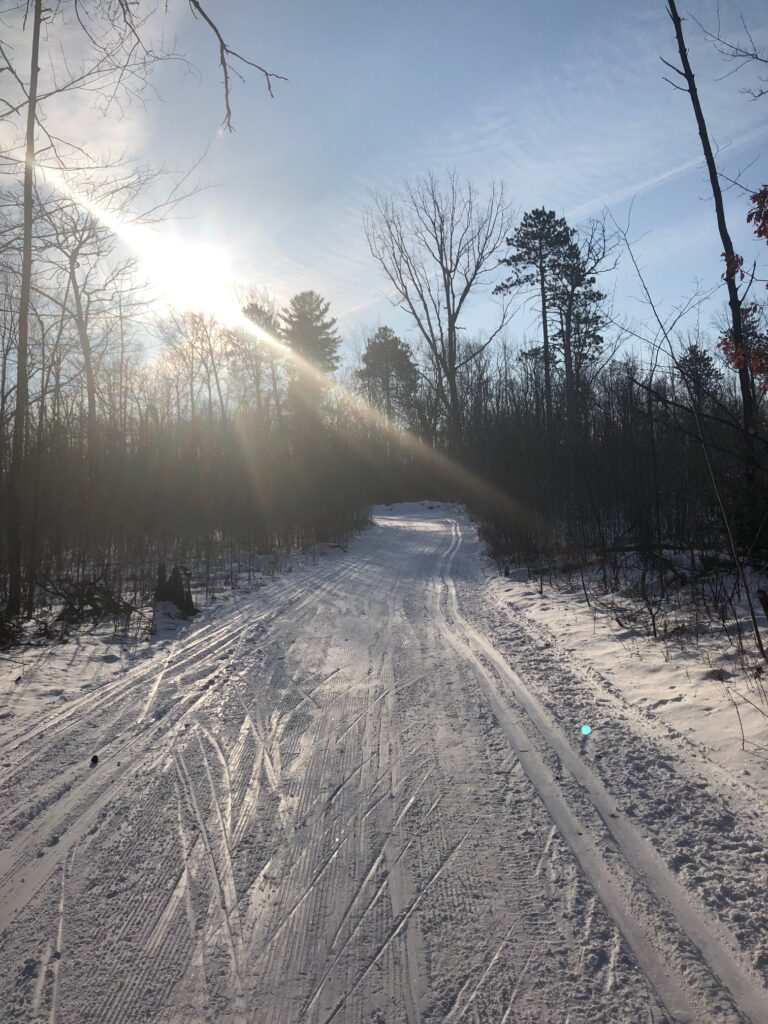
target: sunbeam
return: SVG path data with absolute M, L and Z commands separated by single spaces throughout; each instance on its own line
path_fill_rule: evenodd
M 134 222 L 74 189 L 58 171 L 46 167 L 43 173 L 48 184 L 67 196 L 112 231 L 134 255 L 142 272 L 153 285 L 169 308 L 212 317 L 224 328 L 248 332 L 282 358 L 288 360 L 303 376 L 323 387 L 333 388 L 370 425 L 385 435 L 441 481 L 467 498 L 499 509 L 518 522 L 530 522 L 530 513 L 515 500 L 454 460 L 448 457 L 393 421 L 359 394 L 327 374 L 276 337 L 247 318 L 238 303 L 233 282 L 227 271 L 228 260 L 223 252 L 210 245 L 188 244 L 164 234 L 158 227 Z

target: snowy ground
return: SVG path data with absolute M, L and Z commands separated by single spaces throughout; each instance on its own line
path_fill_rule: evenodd
M 613 1024 L 644 1022 L 768 1022 L 768 807 L 761 789 L 714 760 L 707 749 L 625 687 L 620 663 L 589 665 L 589 651 L 536 618 L 523 590 L 490 580 L 472 525 L 457 508 L 424 503 L 379 510 L 375 525 L 348 546 L 252 592 L 237 593 L 170 637 L 136 648 L 97 632 L 6 665 L 0 690 L 0 1017 L 5 1022 L 223 1024 L 387 1024 L 391 1022 Z
M 513 570 L 511 578 L 493 578 L 489 590 L 509 618 L 541 645 L 556 643 L 559 654 L 567 659 L 571 668 L 587 675 L 601 674 L 604 685 L 616 687 L 628 701 L 686 734 L 691 743 L 701 744 L 708 758 L 720 764 L 730 777 L 739 776 L 763 797 L 768 797 L 768 710 L 758 689 L 742 668 L 736 646 L 727 643 L 722 630 L 713 630 L 695 643 L 649 637 L 646 631 L 619 625 L 610 610 L 595 604 L 588 605 L 581 587 L 545 583 L 540 593 L 539 580 L 513 579 L 521 570 Z M 763 611 L 758 611 L 758 622 L 765 634 L 768 628 Z

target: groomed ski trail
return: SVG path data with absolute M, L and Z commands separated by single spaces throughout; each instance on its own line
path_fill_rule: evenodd
M 768 1024 L 768 912 L 754 895 L 768 857 L 765 809 L 714 789 L 717 780 L 669 729 L 635 713 L 592 677 L 587 681 L 486 599 L 486 572 L 475 530 L 462 510 L 435 502 L 379 509 L 374 525 L 341 552 L 215 610 L 163 652 L 88 693 L 46 709 L 23 731 L 1 722 L 0 995 L 4 1024 L 47 1020 L 57 1024 L 155 1022 L 166 1024 L 401 1024 L 546 1022 L 550 1024 Z M 567 703 L 597 701 L 602 717 L 588 743 L 569 719 Z M 679 833 L 687 829 L 697 852 L 721 829 L 696 871 L 678 871 Z M 662 802 L 672 815 L 654 827 L 654 809 Z M 711 895 L 730 892 L 739 914 Z M 622 737 L 613 766 L 609 738 Z

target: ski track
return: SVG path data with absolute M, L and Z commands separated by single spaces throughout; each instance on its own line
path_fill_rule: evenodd
M 405 1024 L 546 1022 L 550 1024 L 768 1024 L 768 911 L 755 895 L 768 860 L 768 813 L 746 791 L 734 785 L 653 716 L 634 711 L 589 665 L 573 665 L 552 636 L 490 600 L 477 534 L 461 509 L 421 504 L 380 511 L 374 526 L 350 543 L 347 553 L 297 571 L 292 578 L 237 597 L 119 676 L 48 711 L 15 734 L 5 722 L 0 740 L 0 933 L 0 992 L 3 1023 L 96 1024 Z M 577 720 L 600 723 L 587 744 L 572 726 Z

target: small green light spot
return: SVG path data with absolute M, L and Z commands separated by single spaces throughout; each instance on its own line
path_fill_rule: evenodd
M 586 736 L 592 732 L 592 727 L 588 724 L 581 724 L 581 733 Z

